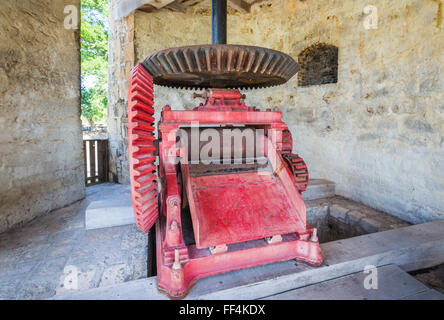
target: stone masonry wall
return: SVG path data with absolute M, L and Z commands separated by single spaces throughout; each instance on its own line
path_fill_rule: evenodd
M 258 45 L 282 51 L 296 59 L 303 50 L 316 43 L 324 43 L 338 47 L 338 83 L 299 87 L 296 75 L 285 85 L 264 90 L 246 91 L 246 104 L 264 109 L 278 106 L 293 135 L 295 151 L 305 158 L 312 178 L 327 178 L 335 182 L 338 194 L 399 217 L 413 223 L 444 218 L 444 78 L 442 0 L 402 0 L 396 1 L 338 0 L 308 1 L 282 0 L 264 2 L 254 5 L 251 14 L 230 14 L 228 18 L 228 43 Z M 178 46 L 210 43 L 210 18 L 208 9 L 182 13 L 163 10 L 154 13 L 136 12 L 134 19 L 134 46 L 136 64 L 157 50 Z M 174 109 L 190 109 L 200 103 L 192 98 L 192 91 L 155 87 L 157 118 L 163 105 L 168 104 Z M 366 29 L 363 22 L 368 18 L 363 9 L 370 4 L 376 6 L 379 16 L 377 29 Z
M 16 0 L 18 1 L 0 1 L 0 233 L 18 224 L 28 221 L 41 214 L 67 205 L 84 197 L 84 178 L 82 140 L 80 116 L 80 67 L 79 30 L 68 30 L 64 28 L 65 5 L 75 5 L 78 9 L 80 0 Z
M 129 183 L 129 170 L 127 140 L 127 100 L 129 80 L 131 70 L 134 65 L 134 13 L 123 19 L 115 21 L 111 13 L 109 20 L 109 83 L 108 106 L 108 130 L 110 146 L 110 181 L 122 183 Z M 110 4 L 112 9 L 117 1 L 111 0 Z

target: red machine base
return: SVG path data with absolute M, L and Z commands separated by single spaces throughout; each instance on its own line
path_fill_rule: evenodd
M 168 263 L 161 257 L 169 256 L 164 250 L 165 244 L 162 240 L 165 235 L 165 219 L 160 219 L 156 224 L 157 281 L 159 291 L 167 295 L 172 299 L 181 299 L 185 297 L 198 279 L 232 271 L 266 264 L 294 259 L 298 262 L 317 267 L 322 264 L 322 252 L 318 242 L 311 241 L 313 234 L 313 228 L 308 228 L 306 234 L 299 236 L 295 233 L 282 236 L 282 241 L 277 243 L 268 243 L 263 239 L 255 240 L 229 245 L 226 252 L 212 254 L 209 249 L 197 249 L 195 245 L 177 248 L 181 261 L 188 250 L 188 259 L 177 264 L 172 261 Z
M 156 221 L 157 282 L 159 290 L 174 299 L 183 298 L 198 279 L 235 270 L 294 259 L 318 267 L 322 262 L 322 254 L 315 229 L 308 225 L 306 219 L 306 207 L 301 195 L 305 191 L 309 180 L 308 169 L 302 158 L 292 152 L 292 137 L 278 110 L 262 111 L 245 105 L 243 96 L 238 90 L 220 89 L 208 89 L 204 95 L 205 103 L 192 110 L 173 111 L 170 106 L 163 107 L 157 133 L 158 141 L 154 138 L 153 77 L 140 65 L 134 68 L 130 82 L 128 102 L 128 145 L 130 157 L 131 191 L 136 223 L 143 232 L 147 232 Z M 212 155 L 223 155 L 224 161 L 220 162 L 218 156 L 208 164 L 204 162 L 210 154 L 203 152 L 211 129 Z M 253 140 L 247 138 L 248 132 L 252 133 Z M 158 154 L 159 166 L 154 165 Z

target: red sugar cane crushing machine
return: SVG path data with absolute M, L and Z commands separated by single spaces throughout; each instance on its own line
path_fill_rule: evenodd
M 238 89 L 259 88 L 283 84 L 298 72 L 298 65 L 291 57 L 281 52 L 259 47 L 226 44 L 227 0 L 212 0 L 212 44 L 168 49 L 152 54 L 132 70 L 129 88 L 128 117 L 128 141 L 132 199 L 136 223 L 143 232 L 148 232 L 155 224 L 155 239 L 158 289 L 172 298 L 183 298 L 198 279 L 239 269 L 292 259 L 316 266 L 322 264 L 322 257 L 315 229 L 306 223 L 306 208 L 301 196 L 308 184 L 308 169 L 302 158 L 292 152 L 292 136 L 278 111 L 263 111 L 244 105 L 244 97 Z M 194 94 L 206 101 L 192 110 L 173 111 L 169 105 L 163 108 L 155 137 L 153 83 L 164 86 L 205 89 L 204 95 Z M 252 141 L 246 138 L 247 129 L 254 133 Z M 237 142 L 233 132 L 241 135 Z M 227 132 L 232 134 L 227 140 Z

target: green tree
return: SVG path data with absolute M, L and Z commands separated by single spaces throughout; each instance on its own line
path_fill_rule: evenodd
M 82 115 L 93 127 L 99 122 L 103 122 L 106 117 L 107 104 L 108 72 L 108 24 L 109 0 L 82 0 L 81 4 L 81 97 Z

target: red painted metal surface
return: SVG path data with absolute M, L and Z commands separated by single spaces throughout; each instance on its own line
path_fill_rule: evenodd
M 164 107 L 158 127 L 160 140 L 159 145 L 159 178 L 161 182 L 161 216 L 156 225 L 158 284 L 159 290 L 174 298 L 183 298 L 197 279 L 217 274 L 279 261 L 294 259 L 315 266 L 322 264 L 322 256 L 315 230 L 306 223 L 306 207 L 300 195 L 308 182 L 308 171 L 302 159 L 292 153 L 292 139 L 279 111 L 259 111 L 244 104 L 242 95 L 236 90 L 221 90 L 211 89 L 204 94 L 205 103 L 191 111 L 174 111 L 168 106 Z M 129 141 L 133 203 L 138 225 L 144 233 L 157 218 L 157 204 L 153 204 L 156 187 L 153 166 L 152 105 L 152 79 L 138 66 L 133 73 L 130 88 L 129 125 Z M 183 142 L 178 146 L 176 136 L 179 127 L 197 125 L 201 128 L 210 125 L 246 125 L 264 130 L 257 148 L 263 152 L 263 157 L 267 159 L 266 165 L 249 164 L 244 166 L 233 163 L 210 165 L 207 170 L 200 164 L 196 167 L 187 162 L 189 149 Z M 184 208 L 188 208 L 194 238 L 192 243 L 184 241 L 185 229 L 183 219 Z M 140 109 L 143 115 L 152 117 L 141 122 Z M 142 163 L 140 159 L 149 159 Z
M 163 123 L 166 124 L 189 125 L 193 122 L 199 122 L 200 125 L 221 124 L 221 123 L 232 124 L 258 125 L 263 124 L 277 124 L 284 125 L 281 120 L 281 113 L 273 111 L 264 112 L 256 111 L 224 111 L 226 110 L 218 111 L 222 108 L 218 108 L 217 111 L 209 111 L 203 112 L 187 110 L 185 111 L 181 111 L 163 110 Z
M 203 95 L 194 94 L 194 98 L 200 97 L 205 99 L 205 104 L 202 104 L 198 107 L 194 108 L 195 111 L 254 111 L 255 108 L 246 106 L 243 100 L 246 97 L 240 93 L 239 90 L 233 89 L 207 89 Z
M 255 240 L 231 246 L 226 253 L 216 254 L 212 255 L 208 249 L 198 249 L 194 246 L 189 246 L 187 249 L 189 253 L 187 257 L 180 255 L 180 267 L 173 268 L 174 263 L 166 263 L 164 258 L 166 253 L 165 248 L 162 244 L 166 233 L 165 224 L 161 221 L 156 224 L 157 260 L 157 281 L 159 291 L 167 295 L 173 299 L 180 299 L 184 298 L 197 280 L 203 278 L 232 271 L 266 264 L 294 259 L 305 264 L 316 267 L 321 265 L 322 261 L 322 252 L 318 243 L 308 240 L 313 229 L 307 229 L 307 233 L 298 236 L 294 234 L 284 236 L 284 240 L 280 243 L 270 244 L 263 240 Z
M 136 224 L 143 232 L 147 232 L 153 225 L 156 221 L 158 216 L 157 193 L 157 187 L 155 171 L 156 167 L 154 163 L 156 159 L 155 155 L 154 136 L 153 116 L 154 111 L 153 106 L 153 86 L 152 77 L 144 68 L 139 65 L 132 70 L 129 88 L 128 101 L 128 142 L 131 183 L 131 193 Z
M 191 211 L 193 222 L 196 244 L 197 248 L 207 248 L 222 244 L 230 244 L 295 232 L 304 232 L 306 226 L 299 220 L 295 209 L 287 198 L 280 180 L 271 173 L 245 173 L 217 176 L 207 176 L 191 178 L 190 182 L 193 186 L 192 199 L 195 203 L 196 209 Z

